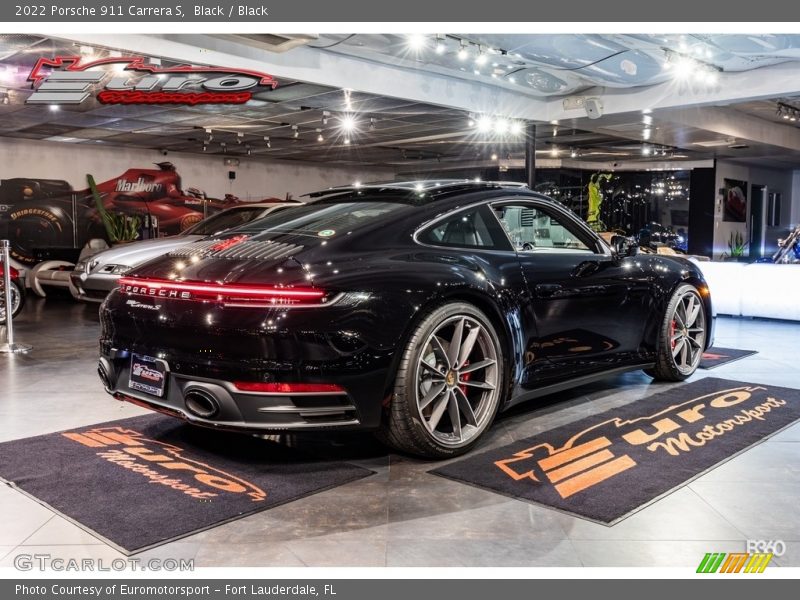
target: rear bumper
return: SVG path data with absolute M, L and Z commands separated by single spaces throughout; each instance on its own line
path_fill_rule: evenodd
M 231 381 L 168 371 L 163 398 L 129 388 L 130 354 L 123 351 L 111 356 L 102 356 L 98 368 L 106 391 L 118 400 L 125 401 L 205 427 L 266 434 L 290 431 L 351 430 L 376 429 L 380 422 L 380 397 L 370 397 L 365 401 L 356 401 L 357 397 L 364 397 L 363 388 L 358 381 L 350 389 L 344 385 L 345 392 L 303 393 L 270 393 L 240 391 Z

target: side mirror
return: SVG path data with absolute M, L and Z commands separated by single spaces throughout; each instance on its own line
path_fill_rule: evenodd
M 635 238 L 618 235 L 614 235 L 611 239 L 610 245 L 614 253 L 619 257 L 628 257 L 637 255 L 639 252 L 639 245 Z

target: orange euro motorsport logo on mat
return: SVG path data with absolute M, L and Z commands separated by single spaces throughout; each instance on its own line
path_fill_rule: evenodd
M 763 573 L 767 566 L 768 566 L 774 555 L 770 553 L 706 553 L 697 568 L 696 573 Z
M 767 414 L 786 405 L 786 401 L 769 396 L 769 390 L 762 386 L 742 386 L 690 399 L 662 410 L 653 415 L 630 419 L 612 418 L 592 426 L 576 434 L 560 446 L 547 443 L 540 443 L 494 463 L 504 474 L 516 481 L 552 485 L 557 493 L 565 499 L 637 466 L 637 462 L 626 452 L 633 448 L 644 448 L 653 454 L 660 453 L 677 460 L 696 449 L 713 443 L 728 432 L 745 427 L 756 421 L 763 421 Z
M 184 449 L 171 444 L 147 438 L 140 432 L 120 427 L 104 427 L 81 432 L 66 432 L 61 435 L 88 448 L 101 449 L 95 454 L 100 458 L 125 469 L 141 475 L 148 483 L 161 485 L 199 500 L 207 501 L 224 494 L 245 495 L 255 502 L 266 500 L 267 493 L 255 485 L 240 478 L 205 463 L 187 458 Z

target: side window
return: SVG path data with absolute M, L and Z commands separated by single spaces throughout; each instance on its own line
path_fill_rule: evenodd
M 573 231 L 566 223 L 566 219 L 559 215 L 554 216 L 532 205 L 504 205 L 494 207 L 495 214 L 505 230 L 515 249 L 519 252 L 579 252 L 593 253 L 592 249 L 582 239 L 583 235 L 577 231 Z
M 418 236 L 418 240 L 423 243 L 437 245 L 470 248 L 501 249 L 508 249 L 508 245 L 504 238 L 503 232 L 499 230 L 497 224 L 485 207 L 477 207 L 473 209 L 458 212 L 445 218 L 426 230 Z

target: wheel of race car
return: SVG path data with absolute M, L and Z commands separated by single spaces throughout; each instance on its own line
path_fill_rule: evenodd
M 22 262 L 30 265 L 35 264 L 36 260 L 33 252 L 33 248 L 42 248 L 72 245 L 72 219 L 61 207 L 31 203 L 30 205 L 22 205 L 14 208 L 8 215 L 8 235 L 15 257 Z
M 668 304 L 660 330 L 656 364 L 645 372 L 658 380 L 669 381 L 682 381 L 690 377 L 696 370 L 704 352 L 707 332 L 705 308 L 697 289 L 690 284 L 682 284 L 675 291 Z
M 494 419 L 502 398 L 503 382 L 503 352 L 497 333 L 488 318 L 473 305 L 458 302 L 445 305 L 432 311 L 416 328 L 404 349 L 396 375 L 395 386 L 384 424 L 378 435 L 380 439 L 397 450 L 429 458 L 445 458 L 463 454 L 473 447 Z
M 12 318 L 15 318 L 21 311 L 23 307 L 25 298 L 23 292 L 16 283 L 12 281 L 10 289 L 11 291 L 12 311 Z M 3 287 L 0 287 L 0 324 L 5 324 L 6 320 L 5 297 L 5 291 Z

